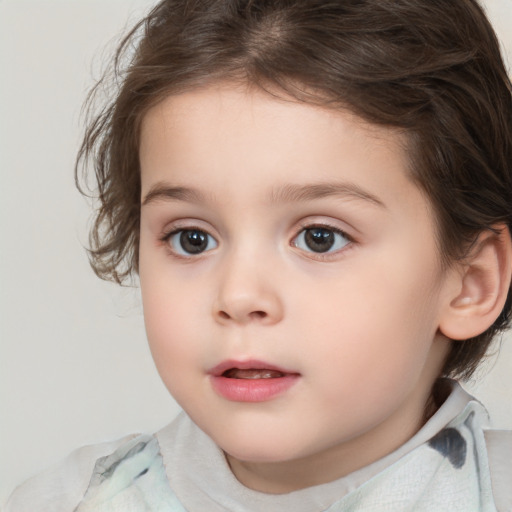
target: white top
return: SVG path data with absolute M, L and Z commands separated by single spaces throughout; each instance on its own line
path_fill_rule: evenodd
M 138 512 L 142 511 L 177 512 L 213 512 L 286 511 L 303 512 L 338 511 L 491 512 L 512 511 L 512 503 L 496 506 L 492 487 L 510 488 L 509 476 L 500 471 L 493 477 L 492 485 L 483 425 L 486 421 L 486 413 L 482 406 L 453 381 L 451 394 L 436 413 L 415 436 L 396 451 L 370 465 L 333 482 L 279 495 L 271 495 L 251 490 L 238 482 L 229 467 L 222 451 L 183 412 L 169 425 L 154 435 L 129 436 L 115 442 L 84 447 L 74 452 L 60 464 L 29 480 L 15 490 L 6 506 L 5 512 Z M 510 461 L 497 446 L 503 467 L 510 466 Z

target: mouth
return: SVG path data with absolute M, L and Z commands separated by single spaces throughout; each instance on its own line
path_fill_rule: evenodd
M 208 372 L 215 377 L 223 377 L 233 379 L 246 379 L 253 380 L 282 378 L 291 375 L 298 375 L 298 372 L 279 367 L 273 364 L 257 360 L 238 361 L 232 360 L 226 360 L 213 368 Z
M 279 371 L 267 369 L 248 369 L 232 368 L 221 373 L 223 377 L 234 379 L 247 379 L 251 380 L 262 379 L 271 379 L 284 377 L 286 374 Z
M 238 402 L 264 402 L 283 394 L 297 382 L 300 376 L 298 372 L 286 369 L 261 361 L 250 360 L 252 361 L 224 361 L 210 371 L 212 386 L 217 393 L 227 400 Z

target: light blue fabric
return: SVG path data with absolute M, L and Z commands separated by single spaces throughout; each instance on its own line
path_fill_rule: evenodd
M 96 463 L 89 487 L 83 499 L 74 512 L 186 512 L 169 485 L 165 471 L 157 440 L 154 436 L 141 435 L 122 446 L 111 455 L 99 459 Z

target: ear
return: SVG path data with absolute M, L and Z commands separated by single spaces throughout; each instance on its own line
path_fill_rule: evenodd
M 449 303 L 442 313 L 439 330 L 450 339 L 459 340 L 469 339 L 480 334 L 492 325 L 502 311 L 510 288 L 512 269 L 512 245 L 510 233 L 506 225 L 501 224 L 492 227 L 495 231 L 487 231 L 480 234 L 468 256 L 455 271 L 456 275 L 452 295 L 449 299 Z

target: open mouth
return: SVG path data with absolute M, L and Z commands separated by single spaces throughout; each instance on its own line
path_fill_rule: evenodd
M 228 360 L 221 363 L 209 371 L 213 388 L 219 395 L 228 400 L 238 402 L 264 402 L 283 395 L 300 380 L 301 375 L 297 372 L 278 367 L 270 363 L 255 360 L 245 361 Z
M 232 368 L 223 372 L 222 375 L 224 377 L 234 379 L 247 379 L 251 380 L 262 379 L 270 379 L 281 378 L 285 376 L 286 374 L 280 371 L 268 369 L 246 369 Z
M 209 373 L 215 377 L 222 377 L 231 379 L 248 380 L 273 379 L 286 377 L 292 375 L 298 376 L 298 373 L 292 370 L 277 366 L 269 362 L 254 360 L 226 360 L 209 370 Z

